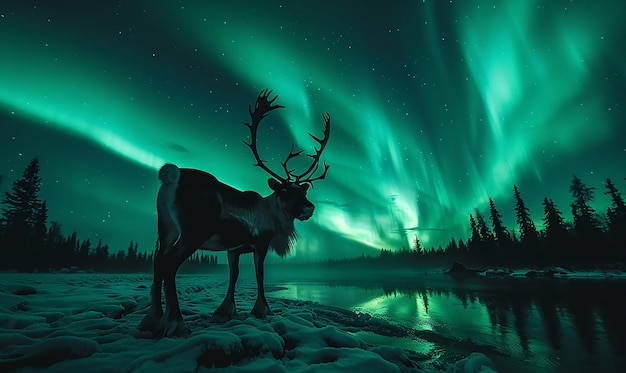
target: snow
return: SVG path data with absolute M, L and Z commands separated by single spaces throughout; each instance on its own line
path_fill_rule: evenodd
M 626 279 L 626 272 L 619 270 L 570 270 L 560 267 L 537 268 L 521 268 L 517 269 L 499 268 L 491 268 L 478 271 L 477 274 L 488 277 L 538 277 L 551 278 L 572 279 L 576 278 L 599 279 L 615 278 L 616 279 Z
M 484 268 L 468 268 L 458 262 L 453 265 L 451 269 L 443 272 L 455 276 L 473 276 L 473 275 L 485 277 L 511 277 L 522 278 L 527 277 L 531 278 L 535 277 L 546 278 L 575 279 L 626 279 L 626 273 L 620 269 L 600 269 L 580 270 L 582 269 L 571 270 L 561 267 L 525 268 L 516 268 L 516 269 L 496 267 Z
M 494 363 L 481 353 L 474 353 L 443 368 L 436 364 L 431 364 L 433 357 L 392 346 L 368 344 L 357 335 L 364 332 L 390 337 L 409 338 L 411 331 L 385 320 L 333 306 L 306 301 L 267 297 L 274 314 L 261 320 L 249 315 L 256 297 L 255 284 L 238 284 L 236 295 L 238 314 L 229 322 L 219 323 L 211 321 L 211 314 L 221 302 L 226 290 L 225 282 L 212 282 L 197 276 L 179 276 L 177 281 L 182 311 L 186 324 L 193 331 L 189 337 L 156 339 L 148 332 L 139 332 L 136 327 L 148 309 L 150 275 L 123 275 L 76 273 L 35 274 L 1 273 L 0 278 L 0 371 L 34 372 L 44 370 L 48 372 L 150 372 L 160 371 L 177 372 L 213 371 L 244 372 L 320 372 L 343 371 L 378 372 L 426 372 L 441 371 L 470 373 L 495 371 Z M 267 293 L 280 289 L 267 286 Z

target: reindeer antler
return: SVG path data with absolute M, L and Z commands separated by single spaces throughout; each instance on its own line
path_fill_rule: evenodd
M 293 176 L 295 170 L 291 170 L 286 166 L 290 160 L 300 155 L 304 150 L 300 150 L 295 152 L 293 144 L 286 158 L 281 164 L 286 174 L 286 177 L 282 177 L 265 165 L 266 161 L 261 159 L 256 144 L 258 127 L 261 121 L 271 110 L 285 107 L 281 105 L 271 105 L 278 98 L 278 94 L 269 100 L 269 97 L 273 91 L 266 89 L 259 93 L 256 101 L 254 110 L 249 105 L 249 111 L 251 118 L 251 124 L 244 123 L 250 130 L 250 143 L 244 142 L 252 151 L 257 163 L 255 165 L 263 169 L 272 176 L 283 183 L 288 182 L 295 176 L 295 183 L 308 183 L 312 186 L 312 182 L 316 180 L 324 179 L 328 170 L 329 166 L 325 161 L 323 174 L 315 178 L 311 178 L 315 173 L 319 167 L 319 160 L 328 140 L 330 132 L 330 115 L 327 113 L 323 114 L 324 122 L 323 138 L 321 139 L 309 133 L 312 138 L 320 144 L 320 148 L 315 150 L 315 154 L 307 154 L 307 156 L 313 159 L 313 163 L 303 174 Z
M 319 167 L 319 161 L 322 153 L 329 139 L 331 123 L 329 114 L 327 113 L 322 114 L 324 121 L 323 139 L 321 139 L 309 133 L 310 137 L 320 144 L 320 149 L 315 148 L 315 154 L 307 154 L 307 156 L 313 159 L 311 166 L 303 173 L 296 176 L 296 182 L 301 183 L 308 183 L 313 186 L 312 182 L 316 180 L 320 180 L 325 178 L 330 165 L 324 162 L 324 170 L 321 175 L 315 178 L 311 178 L 315 173 Z M 306 176 L 303 180 L 302 178 Z
M 245 124 L 250 130 L 250 143 L 244 142 L 251 150 L 257 162 L 255 166 L 261 167 L 273 177 L 283 182 L 287 181 L 287 179 L 283 178 L 266 166 L 265 161 L 260 158 L 256 145 L 257 141 L 257 132 L 259 124 L 266 115 L 269 112 L 275 109 L 284 108 L 284 106 L 271 104 L 278 98 L 278 94 L 273 99 L 268 99 L 272 91 L 267 89 L 260 92 L 255 104 L 254 111 L 250 104 L 249 111 L 251 118 L 251 124 L 245 122 Z M 287 176 L 289 179 L 289 172 Z

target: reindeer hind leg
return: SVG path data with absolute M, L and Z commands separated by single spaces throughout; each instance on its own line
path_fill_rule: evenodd
M 163 336 L 168 337 L 186 337 L 190 332 L 184 323 L 180 309 L 177 292 L 176 283 L 176 274 L 179 267 L 195 250 L 189 250 L 180 240 L 177 245 L 169 251 L 167 257 L 167 264 L 164 265 L 163 279 L 165 295 L 166 310 L 162 317 L 160 323 L 163 328 Z
M 164 260 L 163 255 L 160 250 L 157 249 L 154 260 L 153 269 L 153 282 L 151 288 L 151 302 L 149 310 L 140 323 L 138 329 L 144 331 L 150 331 L 158 335 L 161 331 L 161 319 L 163 315 L 162 304 L 162 290 L 164 270 Z

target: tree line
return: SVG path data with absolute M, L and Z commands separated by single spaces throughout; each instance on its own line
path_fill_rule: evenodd
M 378 257 L 363 256 L 357 258 L 325 261 L 327 265 L 342 265 L 349 264 L 361 267 L 378 268 L 382 266 L 419 268 L 438 267 L 448 267 L 455 262 L 476 266 L 537 267 L 558 266 L 578 268 L 624 267 L 626 262 L 626 206 L 623 195 L 609 177 L 604 181 L 605 194 L 611 198 L 611 204 L 603 215 L 592 207 L 596 188 L 587 186 L 579 177 L 573 176 L 569 189 L 572 196 L 571 209 L 573 221 L 566 221 L 561 211 L 551 198 L 543 198 L 543 229 L 537 228 L 517 186 L 513 185 L 517 231 L 508 229 L 503 223 L 502 216 L 492 198 L 489 199 L 488 219 L 477 207 L 469 216 L 469 226 L 471 234 L 466 240 L 452 238 L 446 246 L 427 249 L 422 246 L 416 234 L 412 249 L 403 248 L 397 251 L 382 249 Z
M 14 181 L 12 189 L 5 193 L 0 221 L 0 270 L 13 270 L 30 272 L 66 269 L 71 270 L 90 270 L 104 272 L 151 272 L 153 253 L 139 252 L 137 243 L 131 240 L 126 250 L 113 250 L 100 239 L 95 246 L 90 239 L 79 240 L 75 231 L 65 237 L 59 223 L 54 221 L 48 222 L 48 210 L 46 201 L 41 199 L 39 195 L 42 183 L 38 158 L 34 158 L 26 167 L 21 178 Z M 204 272 L 218 265 L 217 256 L 203 253 L 196 253 L 181 266 L 180 272 Z
M 622 194 L 610 179 L 604 180 L 605 194 L 611 198 L 611 204 L 603 215 L 592 207 L 596 188 L 590 187 L 574 175 L 569 188 L 572 196 L 571 209 L 573 221 L 566 222 L 561 211 L 551 199 L 543 198 L 543 229 L 537 228 L 517 186 L 513 185 L 517 231 L 507 228 L 493 199 L 489 199 L 488 218 L 477 209 L 469 215 L 470 236 L 465 240 L 452 238 L 445 247 L 425 249 L 416 234 L 412 249 L 403 248 L 398 251 L 382 249 L 378 257 L 364 256 L 347 260 L 327 260 L 326 264 L 354 264 L 367 267 L 390 266 L 420 268 L 448 266 L 457 261 L 470 265 L 534 266 L 604 267 L 610 265 L 623 265 L 626 261 L 626 205 Z M 47 222 L 48 212 L 46 201 L 40 199 L 41 179 L 38 159 L 34 158 L 25 169 L 22 177 L 14 182 L 12 190 L 5 193 L 0 221 L 0 270 L 39 271 L 72 267 L 97 271 L 120 272 L 152 271 L 152 253 L 138 251 L 138 245 L 131 240 L 127 249 L 114 251 L 100 240 L 94 245 L 90 238 L 80 242 L 75 231 L 65 237 L 58 222 Z M 184 272 L 201 272 L 218 265 L 217 256 L 197 252 L 180 269 Z

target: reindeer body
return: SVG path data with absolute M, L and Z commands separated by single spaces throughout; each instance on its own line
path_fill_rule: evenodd
M 176 273 L 180 265 L 198 249 L 214 251 L 227 251 L 229 270 L 229 285 L 225 299 L 214 313 L 214 320 L 229 320 L 236 312 L 234 297 L 235 286 L 239 273 L 239 255 L 253 252 L 257 284 L 258 297 L 250 313 L 261 318 L 271 314 L 264 292 L 264 261 L 270 247 L 281 257 L 287 254 L 295 240 L 294 219 L 307 220 L 313 215 L 314 205 L 306 198 L 306 192 L 313 181 L 324 179 L 329 166 L 325 162 L 323 174 L 314 178 L 313 174 L 317 171 L 320 156 L 327 142 L 330 131 L 330 118 L 328 114 L 323 115 L 325 123 L 323 139 L 310 135 L 321 146 L 310 156 L 314 161 L 304 173 L 296 175 L 286 166 L 289 160 L 300 155 L 302 151 L 294 152 L 293 148 L 282 164 L 287 177 L 282 177 L 267 167 L 258 154 L 256 143 L 258 126 L 267 113 L 282 106 L 272 104 L 277 97 L 269 99 L 271 91 L 265 90 L 258 95 L 254 111 L 250 106 L 251 124 L 246 124 L 250 130 L 251 141 L 247 144 L 255 157 L 257 165 L 272 175 L 267 184 L 274 191 L 266 197 L 252 191 L 241 191 L 221 182 L 211 174 L 200 170 L 180 168 L 172 164 L 166 164 L 159 170 L 159 178 L 162 183 L 157 196 L 158 228 L 159 237 L 154 259 L 154 279 L 152 283 L 150 308 L 138 327 L 164 336 L 186 336 L 189 332 L 182 319 L 175 282 Z M 162 290 L 165 291 L 165 314 L 162 308 Z
M 242 253 L 253 251 L 255 247 L 268 246 L 282 257 L 289 252 L 295 239 L 294 217 L 280 207 L 280 202 L 275 192 L 264 198 L 255 191 L 241 191 L 221 182 L 211 174 L 195 169 L 181 169 L 169 163 L 160 170 L 162 185 L 157 198 L 158 224 L 160 246 L 166 250 L 177 248 L 177 243 L 181 241 L 192 250 L 200 249 L 212 251 L 236 250 Z M 312 211 L 313 205 L 305 207 Z

